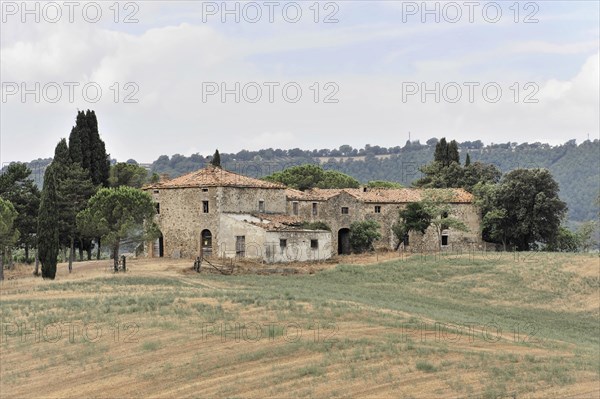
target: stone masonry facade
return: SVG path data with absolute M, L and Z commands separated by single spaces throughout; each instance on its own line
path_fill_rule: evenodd
M 148 245 L 148 256 L 155 257 L 159 256 L 193 258 L 200 256 L 243 257 L 271 263 L 323 260 L 337 254 L 350 253 L 349 230 L 352 221 L 375 220 L 380 224 L 382 238 L 374 244 L 377 249 L 398 249 L 399 243 L 392 231 L 392 226 L 398 217 L 398 211 L 409 203 L 421 200 L 422 189 L 315 189 L 303 192 L 291 189 L 279 184 L 251 178 L 211 166 L 171 180 L 144 187 L 152 195 L 157 207 L 157 219 L 162 235 L 157 241 Z M 472 195 L 462 189 L 455 189 L 450 203 L 452 216 L 461 220 L 468 228 L 467 232 L 448 230 L 442 232 L 442 249 L 460 250 L 482 245 L 480 230 L 481 217 L 478 209 L 473 203 Z M 440 241 L 436 232 L 431 226 L 424 235 L 411 232 L 402 245 L 402 249 L 435 250 L 440 248 Z M 330 230 L 312 230 L 305 226 L 312 222 L 324 222 Z

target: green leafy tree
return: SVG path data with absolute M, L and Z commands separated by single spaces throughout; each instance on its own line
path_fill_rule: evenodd
M 215 152 L 211 161 L 211 164 L 216 167 L 221 167 L 221 158 L 218 149 Z
M 151 240 L 159 236 L 158 228 L 153 220 L 155 215 L 155 207 L 150 195 L 132 187 L 122 186 L 117 188 L 101 189 L 89 200 L 88 207 L 77 215 L 77 225 L 82 232 L 102 237 L 102 241 L 110 243 L 115 270 L 117 272 L 120 242 L 125 239 L 142 242 Z
M 360 184 L 357 180 L 352 177 L 337 171 L 331 170 L 326 170 L 323 175 L 322 180 L 317 183 L 317 188 L 328 189 L 354 188 L 358 188 Z
M 522 251 L 528 250 L 537 242 L 547 243 L 552 242 L 556 235 L 567 210 L 567 206 L 558 196 L 559 188 L 549 171 L 545 169 L 517 169 L 504 176 L 493 198 L 494 208 L 502 218 L 496 218 L 496 224 L 493 230 L 502 231 L 505 236 L 505 243 L 510 246 Z
M 109 187 L 110 163 L 108 153 L 107 155 L 104 141 L 100 138 L 97 118 L 94 110 L 88 111 L 78 111 L 76 119 L 76 124 L 72 129 L 69 139 L 69 156 L 73 162 L 80 165 L 87 173 L 92 182 L 95 187 Z M 90 237 L 83 237 L 77 241 L 80 252 L 80 258 L 84 248 L 88 254 L 88 260 L 91 259 L 91 251 L 92 241 Z M 97 260 L 100 256 L 100 239 L 96 237 L 97 247 Z M 90 198 L 93 193 L 91 193 L 86 200 Z
M 487 182 L 478 182 L 473 188 L 474 202 L 478 207 L 482 216 L 481 231 L 483 240 L 487 242 L 498 243 L 502 243 L 506 251 L 506 241 L 509 227 L 506 218 L 506 210 L 497 208 L 497 195 L 498 185 Z
M 447 229 L 451 229 L 464 232 L 468 231 L 467 226 L 459 219 L 453 216 L 453 212 L 454 210 L 451 204 L 454 199 L 454 190 L 433 190 L 429 189 L 424 191 L 421 204 L 426 213 L 431 217 L 431 225 L 435 230 L 438 240 L 438 245 L 441 249 L 442 241 L 442 232 Z
M 59 216 L 58 212 L 59 206 L 59 200 L 57 192 L 57 182 L 55 166 L 50 165 L 46 171 L 44 178 L 44 186 L 42 192 L 38 220 L 38 232 L 37 234 L 39 259 L 42 265 L 42 277 L 45 279 L 54 279 L 56 272 L 57 258 L 59 250 Z
M 579 245 L 579 249 L 584 252 L 588 252 L 593 246 L 595 242 L 593 235 L 597 227 L 597 221 L 589 221 L 581 224 L 578 228 L 576 232 L 577 238 Z
M 355 221 L 350 226 L 350 232 L 349 239 L 351 247 L 355 252 L 360 253 L 373 249 L 373 242 L 381 238 L 380 227 L 379 223 L 373 220 L 367 220 L 363 221 Z
M 109 187 L 127 186 L 137 188 L 141 188 L 146 183 L 148 176 L 148 171 L 144 168 L 132 163 L 118 163 L 110 167 Z
M 84 209 L 89 199 L 96 192 L 96 188 L 93 184 L 88 172 L 81 167 L 78 163 L 73 162 L 69 154 L 69 150 L 65 139 L 62 139 L 58 144 L 55 150 L 55 154 L 52 165 L 56 172 L 58 206 L 57 211 L 59 215 L 59 240 L 63 247 L 69 248 L 68 268 L 70 273 L 72 270 L 72 264 L 74 259 L 75 247 L 75 242 L 84 243 L 84 236 L 77 230 L 76 219 L 77 213 Z
M 544 249 L 548 251 L 561 252 L 577 252 L 580 247 L 580 239 L 578 235 L 567 228 L 562 226 L 560 226 L 557 232 L 553 238 Z
M 6 249 L 14 245 L 18 239 L 19 235 L 19 231 L 15 227 L 15 221 L 18 216 L 18 214 L 11 202 L 7 200 L 0 198 L 0 281 L 4 280 L 4 265 L 3 261 Z
M 433 161 L 432 163 L 422 166 L 420 169 L 424 176 L 413 183 L 414 187 L 427 188 L 454 188 L 461 187 L 464 177 L 464 170 L 459 164 L 454 162 L 448 165 L 438 161 Z
M 289 187 L 298 189 L 302 191 L 316 187 L 318 183 L 324 179 L 324 174 L 325 172 L 322 167 L 312 164 L 306 164 L 287 168 L 282 171 L 273 173 L 273 174 L 265 177 L 264 180 L 281 183 Z
M 35 183 L 30 177 L 31 171 L 24 163 L 12 163 L 4 172 L 0 177 L 0 197 L 10 201 L 15 208 L 18 214 L 15 224 L 16 229 L 20 232 L 20 237 L 16 244 L 24 248 L 26 261 L 29 261 L 29 252 L 30 248 L 35 247 L 37 227 L 37 215 L 40 203 L 40 192 Z
M 426 230 L 430 225 L 432 216 L 427 212 L 422 203 L 418 202 L 413 203 L 409 203 L 404 209 L 399 210 L 398 220 L 392 225 L 392 230 L 399 242 L 398 246 L 403 242 L 405 235 L 412 231 L 413 232 L 418 232 L 424 235 Z
M 502 175 L 501 171 L 496 166 L 491 164 L 486 164 L 478 161 L 471 163 L 468 157 L 469 162 L 463 169 L 462 179 L 461 177 L 456 184 L 449 183 L 449 187 L 461 187 L 470 192 L 473 192 L 474 186 L 479 183 L 491 183 L 493 184 L 498 183 Z
M 476 184 L 481 182 L 486 183 L 497 183 L 501 177 L 501 171 L 494 165 L 482 163 L 477 161 L 463 167 L 454 161 L 447 166 L 440 162 L 435 161 L 420 168 L 424 176 L 413 183 L 414 186 L 424 188 L 463 188 L 468 191 L 472 192 Z
M 150 179 L 150 183 L 155 184 L 159 182 L 160 182 L 160 175 L 158 173 L 154 172 L 153 172 Z
M 321 166 L 313 164 L 305 164 L 288 168 L 282 171 L 274 173 L 264 178 L 264 180 L 281 183 L 289 187 L 305 191 L 312 188 L 357 188 L 361 185 L 357 180 L 347 175 L 337 171 L 331 170 L 324 170 Z

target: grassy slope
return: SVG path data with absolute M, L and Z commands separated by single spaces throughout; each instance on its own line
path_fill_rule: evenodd
M 418 397 L 499 397 L 509 395 L 544 397 L 569 394 L 598 395 L 599 362 L 598 257 L 537 254 L 515 259 L 511 254 L 495 259 L 466 255 L 440 258 L 415 256 L 371 266 L 344 265 L 313 275 L 279 276 L 242 275 L 238 276 L 192 275 L 133 263 L 130 275 L 85 277 L 66 282 L 39 283 L 25 287 L 5 285 L 1 300 L 4 327 L 1 347 L 0 392 L 18 396 L 101 396 L 245 397 L 274 396 L 284 397 L 387 396 Z M 28 325 L 73 322 L 102 328 L 104 335 L 94 343 L 75 330 L 72 341 L 65 335 L 54 343 L 13 333 L 15 321 Z M 95 337 L 93 328 L 88 330 L 88 337 Z

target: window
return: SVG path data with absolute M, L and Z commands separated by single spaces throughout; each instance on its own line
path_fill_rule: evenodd
M 341 214 L 349 214 L 349 208 L 347 207 L 342 207 L 341 210 Z
M 160 214 L 160 203 L 155 203 L 156 213 L 159 214 Z
M 443 232 L 441 238 L 442 240 L 441 245 L 443 246 L 447 246 L 448 244 L 448 240 L 449 236 L 447 232 Z
M 287 239 L 280 239 L 280 247 L 284 248 L 287 247 Z
M 293 202 L 292 205 L 292 209 L 293 215 L 298 215 L 298 202 Z
M 381 206 L 375 206 L 374 208 L 374 212 L 377 213 L 381 213 Z
M 155 194 L 158 194 L 159 192 L 159 190 L 153 190 L 154 195 Z
M 203 207 L 203 213 L 209 213 L 209 202 L 207 201 L 202 201 Z
M 201 191 L 204 192 L 208 192 L 209 191 L 208 188 L 202 188 Z
M 317 204 L 318 203 L 314 202 L 312 204 L 312 214 L 313 216 L 317 216 L 318 212 L 317 208 Z
M 319 245 L 318 247 L 318 240 L 316 239 L 311 239 L 311 249 L 318 249 Z
M 265 205 L 264 200 L 259 200 L 258 206 L 259 210 L 260 213 L 264 213 L 265 211 Z

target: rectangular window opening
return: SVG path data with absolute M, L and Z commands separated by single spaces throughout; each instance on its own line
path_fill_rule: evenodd
M 319 245 L 318 247 L 318 240 L 316 239 L 311 239 L 311 249 L 318 249 Z
M 156 213 L 159 214 L 160 214 L 160 203 L 155 203 Z
M 293 201 L 292 206 L 293 215 L 298 215 L 298 202 L 294 202 Z
M 377 213 L 381 213 L 381 206 L 375 206 L 374 208 L 374 212 Z
M 312 214 L 313 216 L 317 216 L 318 212 L 317 208 L 317 204 L 318 203 L 314 202 L 312 204 Z
M 259 211 L 260 213 L 264 213 L 265 211 L 265 205 L 264 200 L 259 200 L 259 204 L 258 205 Z
M 349 214 L 349 208 L 347 207 L 342 207 L 341 210 L 341 214 Z
M 209 202 L 207 201 L 202 201 L 203 207 L 203 213 L 209 213 Z
M 448 244 L 448 239 L 449 237 L 447 233 L 444 234 L 443 233 L 441 237 L 442 239 L 441 245 L 443 246 L 447 246 Z

